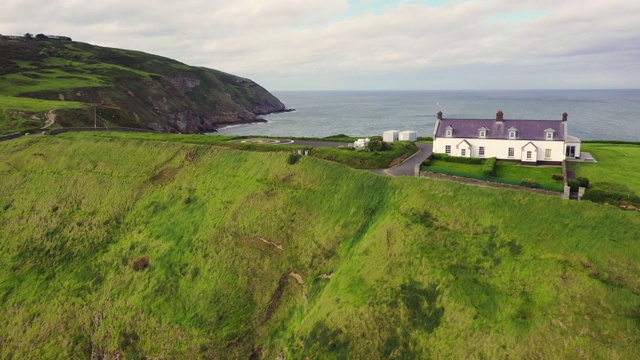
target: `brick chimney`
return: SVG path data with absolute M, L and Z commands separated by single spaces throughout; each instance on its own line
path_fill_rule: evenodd
M 503 120 L 503 111 L 501 110 L 499 110 L 496 115 L 496 121 L 499 122 L 503 122 L 504 118 Z
M 437 114 L 437 118 L 438 120 L 442 120 L 442 115 L 443 115 L 442 111 L 439 111 Z
M 568 116 L 568 115 L 565 111 L 562 116 L 562 120 L 563 122 L 567 122 Z

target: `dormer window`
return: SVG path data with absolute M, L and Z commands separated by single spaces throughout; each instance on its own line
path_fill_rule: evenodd
M 486 138 L 487 133 L 488 129 L 485 127 L 480 127 L 482 128 L 478 129 L 478 137 L 481 138 Z
M 550 128 L 545 130 L 545 139 L 548 140 L 553 140 L 554 136 L 554 132 L 556 131 Z
M 516 139 L 517 137 L 517 131 L 519 131 L 515 128 L 513 127 L 508 130 L 508 135 L 509 139 Z
M 447 126 L 445 129 L 445 136 L 448 137 L 452 137 L 454 128 L 450 126 Z

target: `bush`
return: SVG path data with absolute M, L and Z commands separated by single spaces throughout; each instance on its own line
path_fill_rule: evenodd
M 297 163 L 301 156 L 297 153 L 291 153 L 288 158 L 287 161 L 287 162 L 289 165 L 293 165 L 293 164 Z
M 531 188 L 538 188 L 541 186 L 535 180 L 529 179 L 523 179 L 521 182 L 521 186 L 523 186 Z
M 567 181 L 568 185 L 569 185 L 572 192 L 577 192 L 580 186 L 580 182 L 576 179 L 571 179 Z
M 482 164 L 482 159 L 478 158 L 457 157 L 439 153 L 434 153 L 432 157 L 432 159 L 437 160 L 448 162 L 457 163 L 469 164 L 478 165 Z
M 387 151 L 392 149 L 393 147 L 389 144 L 383 141 L 371 140 L 367 146 L 369 150 L 374 151 Z
M 579 183 L 581 188 L 582 187 L 587 188 L 589 187 L 589 179 L 584 177 L 579 177 L 576 179 Z
M 133 269 L 133 270 L 138 271 L 143 270 L 148 267 L 149 267 L 150 264 L 148 259 L 147 258 L 143 256 L 135 260 L 132 265 Z
M 426 159 L 422 162 L 422 166 L 431 166 L 431 161 L 430 159 Z
M 555 180 L 563 180 L 564 178 L 562 174 L 552 174 L 552 179 Z
M 625 204 L 631 204 L 636 206 L 640 206 L 640 197 L 636 195 L 630 194 L 619 193 L 617 192 L 598 189 L 593 189 L 593 188 L 586 191 L 582 199 L 587 200 L 598 203 L 608 203 L 616 205 Z
M 487 159 L 485 163 L 482 168 L 482 174 L 485 176 L 493 176 L 495 173 L 495 169 L 497 161 L 498 160 L 494 157 Z

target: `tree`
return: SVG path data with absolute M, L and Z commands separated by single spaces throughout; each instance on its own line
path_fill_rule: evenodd
M 32 39 L 32 34 L 28 33 L 25 33 L 24 36 L 26 39 Z

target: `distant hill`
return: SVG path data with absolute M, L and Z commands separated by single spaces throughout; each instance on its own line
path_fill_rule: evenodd
M 40 34 L 31 37 L 0 36 L 0 133 L 48 127 L 93 126 L 96 119 L 99 126 L 121 126 L 156 130 L 162 132 L 198 133 L 214 130 L 221 125 L 261 121 L 260 115 L 284 111 L 285 107 L 276 97 L 251 80 L 208 68 L 189 66 L 174 60 L 141 52 L 103 47 L 74 41 L 66 37 L 48 37 Z

